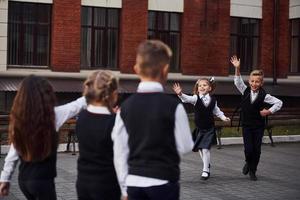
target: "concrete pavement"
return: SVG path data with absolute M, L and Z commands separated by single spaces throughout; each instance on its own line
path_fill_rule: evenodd
M 181 165 L 181 200 L 196 200 L 200 199 L 211 200 L 233 200 L 237 199 L 246 200 L 259 200 L 263 199 L 282 200 L 300 200 L 300 143 L 277 143 L 275 148 L 268 145 L 263 145 L 261 160 L 257 171 L 258 181 L 250 181 L 248 176 L 244 176 L 240 171 L 244 163 L 243 149 L 243 145 L 234 145 L 224 146 L 220 150 L 213 148 L 211 154 L 212 159 L 211 174 L 211 178 L 206 181 L 201 180 L 201 173 L 202 165 L 198 153 L 189 153 L 183 157 Z M 76 164 L 77 156 L 74 156 L 69 153 L 59 153 L 57 163 L 58 175 L 56 179 L 56 185 L 58 200 L 68 200 L 77 199 L 75 187 L 77 168 Z M 14 175 L 9 196 L 2 199 L 9 200 L 18 200 L 25 199 L 18 187 L 17 180 L 17 171 Z M 0 161 L 2 167 L 4 158 L 2 157 Z

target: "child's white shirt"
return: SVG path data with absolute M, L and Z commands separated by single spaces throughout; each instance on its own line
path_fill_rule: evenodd
M 190 103 L 194 105 L 195 107 L 197 100 L 198 100 L 197 95 L 192 95 L 194 96 L 187 95 L 183 93 L 182 94 L 181 96 L 177 96 L 181 99 L 182 102 L 186 103 Z M 220 109 L 217 104 L 217 100 L 215 106 L 213 110 L 213 114 L 219 118 L 224 121 L 227 119 L 223 112 Z M 209 94 L 205 94 L 205 95 L 200 94 L 199 97 L 202 101 L 206 107 L 208 106 L 211 100 L 211 98 Z
M 112 136 L 114 153 L 114 163 L 122 193 L 125 196 L 127 196 L 127 186 L 144 187 L 157 186 L 166 184 L 169 180 L 164 180 L 153 178 L 134 175 L 128 174 L 128 166 L 127 162 L 129 153 L 128 140 L 128 134 L 123 121 L 120 115 L 120 111 L 118 111 L 116 117 L 115 125 L 112 132 Z M 185 110 L 182 104 L 178 104 L 175 113 L 175 124 L 174 131 L 176 146 L 179 155 L 186 153 L 191 151 L 193 147 L 193 143 L 187 115 Z M 163 92 L 163 88 L 161 84 L 157 82 L 141 82 L 138 87 L 137 92 Z
M 264 102 L 272 105 L 269 109 L 270 112 L 273 113 L 274 113 L 281 109 L 283 102 L 279 99 L 275 97 L 270 95 L 271 94 L 266 94 L 264 101 Z M 234 76 L 234 83 L 237 88 L 241 94 L 243 94 L 247 87 L 243 80 L 241 76 L 240 75 L 238 76 Z M 251 89 L 251 96 L 250 94 L 251 102 L 254 102 L 258 95 L 258 92 L 253 92 Z
M 58 106 L 54 108 L 55 114 L 55 123 L 56 131 L 58 131 L 61 126 L 69 119 L 77 115 L 82 109 L 86 107 L 86 101 L 85 97 L 81 97 L 74 101 L 61 106 Z M 1 174 L 0 178 L 0 182 L 10 182 L 12 176 L 18 161 L 19 161 L 19 156 L 16 150 L 13 145 L 11 143 L 9 151 L 5 159 L 5 162 Z

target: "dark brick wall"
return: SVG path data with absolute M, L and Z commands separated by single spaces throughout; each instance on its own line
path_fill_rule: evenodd
M 264 0 L 263 3 L 263 18 L 261 21 L 261 44 L 260 63 L 260 67 L 264 70 L 266 77 L 273 77 L 273 51 L 274 47 L 273 38 L 274 31 L 273 27 L 274 5 L 274 1 Z M 289 70 L 290 49 L 290 45 L 289 16 L 289 0 L 281 0 L 279 7 L 279 16 L 278 39 L 278 45 L 277 64 L 276 69 L 278 77 L 286 77 Z
M 80 69 L 80 38 L 81 20 L 80 16 L 81 6 L 81 0 L 54 0 L 52 10 L 52 24 L 51 47 L 51 68 L 53 71 L 72 72 L 78 72 Z
M 136 54 L 136 49 L 139 43 L 147 38 L 147 31 L 148 5 L 148 1 L 134 0 L 122 0 L 122 7 L 120 25 L 121 25 L 120 30 L 120 44 L 119 59 L 119 63 L 120 71 L 124 73 L 133 73 L 133 65 L 135 64 Z
M 228 75 L 229 59 L 230 19 L 230 0 L 216 0 L 212 1 L 198 0 L 190 0 L 188 1 L 184 1 L 184 7 L 182 31 L 182 44 L 181 67 L 183 74 L 200 75 L 213 75 L 226 76 Z

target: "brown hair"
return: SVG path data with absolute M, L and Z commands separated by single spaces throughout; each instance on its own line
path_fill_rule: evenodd
M 155 78 L 159 76 L 161 70 L 165 65 L 169 64 L 172 56 L 172 52 L 170 48 L 170 47 L 161 41 L 157 40 L 146 40 L 139 45 L 137 51 L 137 55 L 141 57 L 141 63 L 139 63 L 140 68 L 143 75 L 153 78 Z
M 202 78 L 198 79 L 195 85 L 194 84 L 193 93 L 194 94 L 198 95 L 199 94 L 198 89 L 199 82 L 204 80 L 205 81 L 208 83 L 211 88 L 210 94 L 211 93 L 215 90 L 216 86 L 216 83 L 213 77 L 209 78 L 211 79 L 206 78 Z
M 32 75 L 30 75 L 23 80 L 14 100 L 10 115 L 9 134 L 10 140 L 23 160 L 28 161 L 42 161 L 50 155 L 57 146 L 57 142 L 55 132 L 55 116 L 54 112 L 55 100 L 55 95 L 52 87 L 46 79 Z
M 118 89 L 118 82 L 116 78 L 110 71 L 104 70 L 99 70 L 94 72 L 88 77 L 84 83 L 84 89 L 83 94 L 86 98 L 86 100 L 88 104 L 94 101 L 100 101 L 104 103 L 112 113 L 113 105 L 114 107 L 112 100 L 112 93 Z
M 263 70 L 256 70 L 258 69 L 254 70 L 250 73 L 250 76 L 260 76 L 260 77 L 262 81 L 264 77 L 264 73 Z

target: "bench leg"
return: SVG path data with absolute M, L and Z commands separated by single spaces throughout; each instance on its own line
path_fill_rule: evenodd
M 218 148 L 216 149 L 221 149 L 222 147 L 221 139 L 221 135 L 222 133 L 221 128 L 217 128 L 216 131 L 218 144 Z
M 75 133 L 73 132 L 72 136 L 73 150 L 72 155 L 76 155 L 76 150 L 75 147 L 76 149 L 75 144 Z
M 65 152 L 69 152 L 70 142 L 71 144 L 71 138 L 72 136 L 70 132 L 68 132 L 67 138 L 68 136 L 67 143 L 67 144 Z
M 272 128 L 267 128 L 268 135 L 271 143 L 272 148 L 273 147 L 275 147 L 275 145 L 273 141 L 272 134 Z

